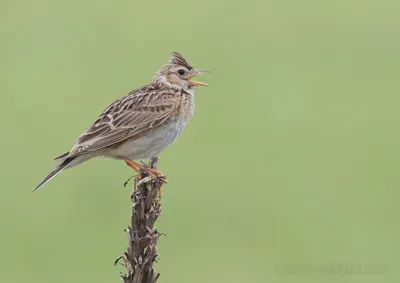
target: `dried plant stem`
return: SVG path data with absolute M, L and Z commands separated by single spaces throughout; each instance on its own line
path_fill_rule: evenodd
M 139 176 L 135 179 L 134 190 L 131 195 L 132 207 L 131 226 L 125 229 L 128 235 L 128 242 L 127 249 L 117 261 L 122 261 L 121 263 L 127 270 L 127 274 L 121 275 L 125 283 L 155 283 L 161 274 L 156 273 L 153 267 L 153 263 L 157 261 L 157 241 L 160 235 L 154 226 L 157 219 L 161 215 L 160 193 L 160 189 L 163 183 L 161 179 L 154 179 L 145 172 L 141 172 Z M 150 163 L 150 168 L 156 168 L 158 160 L 158 158 L 153 158 Z

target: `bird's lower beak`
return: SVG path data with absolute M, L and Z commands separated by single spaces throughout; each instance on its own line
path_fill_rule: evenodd
M 208 86 L 208 84 L 201 82 L 193 81 L 192 78 L 198 75 L 205 74 L 205 73 L 209 73 L 209 71 L 205 70 L 195 70 L 193 75 L 188 79 L 190 80 L 188 80 L 191 85 L 196 86 Z

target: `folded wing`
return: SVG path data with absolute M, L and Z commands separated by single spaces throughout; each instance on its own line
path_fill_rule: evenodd
M 90 128 L 81 135 L 75 145 L 69 153 L 59 157 L 63 159 L 74 157 L 91 152 L 97 151 L 116 144 L 128 139 L 133 138 L 148 130 L 159 126 L 177 112 L 178 102 L 172 99 L 171 93 L 167 93 L 154 90 L 153 91 L 139 89 L 138 91 L 129 94 L 116 101 L 105 110 Z M 159 96 L 163 96 L 162 100 Z

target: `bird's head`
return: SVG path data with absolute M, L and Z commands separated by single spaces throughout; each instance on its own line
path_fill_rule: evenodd
M 193 82 L 192 78 L 200 74 L 208 73 L 210 71 L 202 70 L 197 70 L 192 67 L 186 60 L 183 56 L 176 52 L 172 52 L 169 62 L 160 69 L 153 78 L 153 83 L 160 84 L 164 84 L 170 87 L 182 89 L 188 91 L 192 90 L 195 86 L 208 86 L 208 84 L 200 82 L 194 81 Z

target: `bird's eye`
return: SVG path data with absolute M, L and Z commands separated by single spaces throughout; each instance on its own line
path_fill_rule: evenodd
M 182 76 L 186 73 L 184 69 L 179 69 L 178 72 L 179 75 Z

